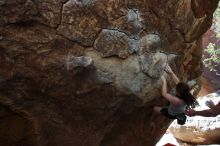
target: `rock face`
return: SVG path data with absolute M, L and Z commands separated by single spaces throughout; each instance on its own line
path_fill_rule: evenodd
M 108 146 L 112 145 L 125 146 L 135 146 L 153 145 L 165 130 L 169 121 L 159 115 L 155 115 L 152 111 L 152 106 L 165 103 L 160 97 L 161 87 L 160 77 L 163 73 L 164 67 L 168 62 L 180 78 L 184 81 L 197 79 L 202 73 L 201 57 L 202 53 L 201 39 L 202 35 L 211 25 L 213 12 L 217 6 L 218 0 L 210 0 L 208 4 L 200 0 L 191 1 L 187 0 L 170 0 L 166 2 L 158 0 L 129 0 L 125 1 L 109 0 L 0 0 L 0 100 L 2 113 L 0 111 L 1 122 L 0 129 L 5 129 L 0 132 L 0 145 L 50 145 L 57 146 L 61 145 L 72 146 Z M 19 124 L 17 131 L 12 131 L 15 124 Z M 171 81 L 168 86 L 174 87 Z M 1 128 L 5 125 L 10 128 Z

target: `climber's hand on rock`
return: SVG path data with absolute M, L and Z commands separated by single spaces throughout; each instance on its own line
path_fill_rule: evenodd
M 165 71 L 172 74 L 173 72 L 169 65 L 167 65 L 165 69 Z

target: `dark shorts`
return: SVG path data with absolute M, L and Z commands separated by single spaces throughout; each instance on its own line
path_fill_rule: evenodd
M 184 125 L 186 121 L 186 117 L 184 113 L 178 114 L 180 115 L 174 115 L 176 116 L 172 115 L 171 116 L 168 112 L 168 108 L 166 106 L 164 109 L 163 107 L 160 111 L 161 114 L 169 118 L 170 119 L 177 119 L 177 123 L 181 125 Z
M 169 108 L 165 107 L 161 109 L 160 112 L 161 114 L 169 118 L 170 119 L 176 119 L 176 116 L 171 115 L 168 113 L 168 109 Z

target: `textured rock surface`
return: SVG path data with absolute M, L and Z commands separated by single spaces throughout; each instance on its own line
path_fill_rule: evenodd
M 168 142 L 177 145 L 196 145 L 201 144 L 205 145 L 220 144 L 220 138 L 219 140 L 220 134 L 220 114 L 219 116 L 213 117 L 203 117 L 199 116 L 191 117 L 187 117 L 186 125 L 182 126 L 178 125 L 175 120 L 171 125 L 167 131 L 167 132 L 157 144 L 157 146 L 161 146 Z M 213 93 L 203 97 L 200 97 L 198 100 L 200 106 L 197 107 L 196 110 L 201 110 L 209 108 L 205 105 L 205 101 L 211 100 L 216 104 L 220 101 L 219 97 L 220 95 L 218 91 L 217 93 Z
M 0 132 L 1 145 L 51 145 L 82 146 L 86 145 L 93 146 L 108 146 L 112 145 L 125 146 L 136 146 L 153 145 L 166 128 L 169 121 L 161 116 L 152 113 L 152 106 L 165 103 L 160 97 L 161 85 L 160 77 L 163 72 L 163 68 L 168 62 L 183 81 L 197 79 L 202 73 L 201 55 L 202 57 L 201 35 L 211 26 L 212 14 L 219 0 L 210 0 L 207 6 L 204 1 L 172 0 L 165 2 L 158 0 L 129 0 L 125 1 L 113 0 L 6 0 L 0 0 L 0 101 L 2 111 L 0 115 L 8 117 L 0 119 L 2 124 L 12 128 L 15 124 L 20 123 L 17 130 L 13 132 L 8 128 Z M 171 81 L 169 87 L 174 86 Z

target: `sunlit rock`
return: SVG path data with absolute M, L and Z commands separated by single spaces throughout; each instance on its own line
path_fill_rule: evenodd
M 180 126 L 175 123 L 174 123 L 169 127 L 169 131 L 178 139 L 182 140 L 182 141 L 190 143 L 203 144 L 216 144 L 220 142 L 220 138 L 219 140 L 220 134 L 220 114 L 219 116 L 213 117 L 203 117 L 199 116 L 191 117 L 187 117 L 187 120 L 185 125 L 184 126 Z M 216 104 L 219 102 L 220 102 L 219 97 L 219 93 L 214 93 L 198 99 L 199 105 L 195 110 L 201 110 L 208 109 L 208 108 L 205 103 L 206 101 L 211 100 Z

